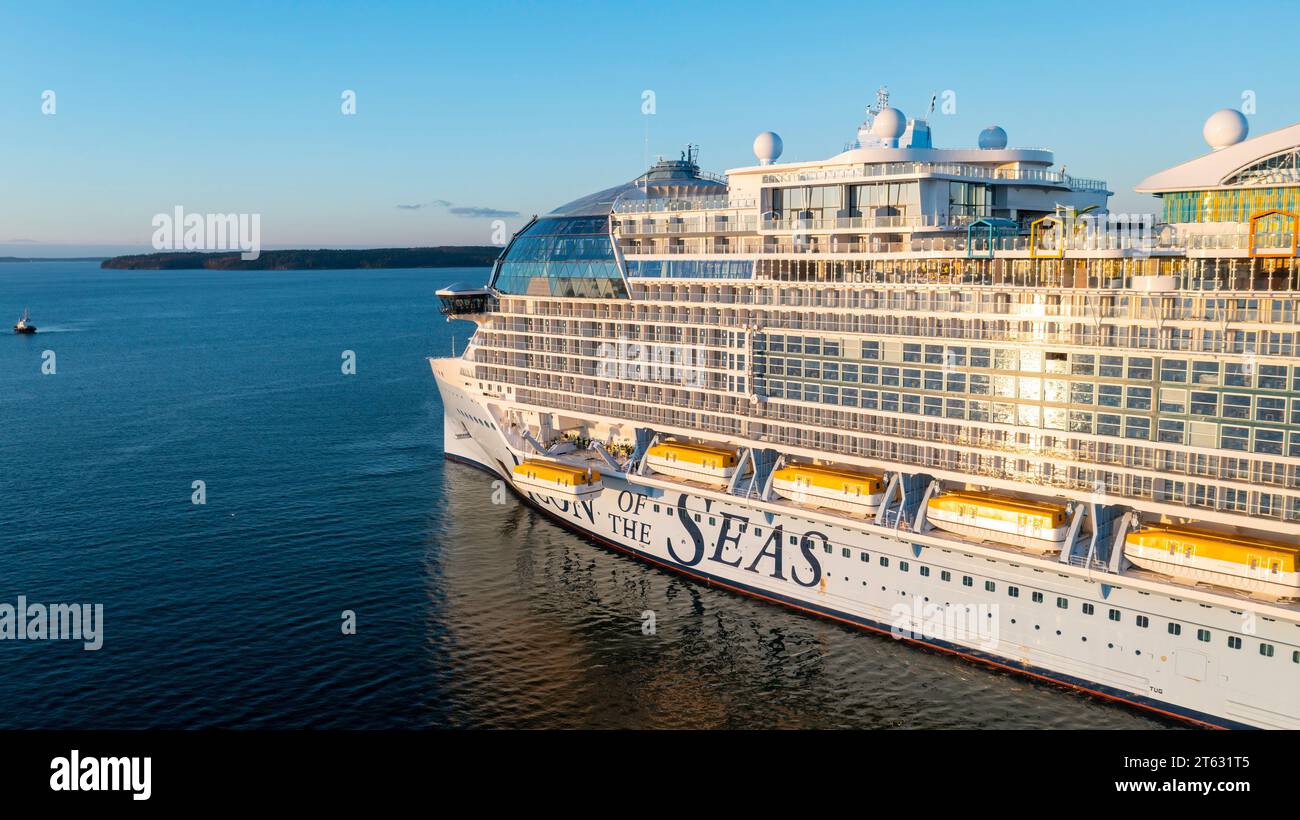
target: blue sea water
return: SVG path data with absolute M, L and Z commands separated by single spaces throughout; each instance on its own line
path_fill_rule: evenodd
M 102 603 L 103 647 L 86 652 L 78 642 L 0 640 L 0 728 L 295 727 L 394 728 L 447 727 L 1147 727 L 1165 725 L 1135 712 L 699 585 L 605 551 L 512 501 L 494 506 L 489 476 L 441 458 L 441 406 L 425 357 L 462 349 L 473 326 L 441 320 L 432 293 L 452 281 L 483 281 L 484 270 L 389 270 L 284 272 L 106 271 L 91 263 L 0 263 L 0 320 L 11 323 L 30 304 L 38 335 L 0 336 L 0 601 Z M 656 612 L 656 635 L 642 634 L 641 612 Z M 356 613 L 357 634 L 342 634 L 343 611 Z M 194 481 L 205 482 L 206 504 L 192 504 Z M 356 374 L 342 373 L 343 353 L 355 352 Z M 52 350 L 56 372 L 42 372 Z

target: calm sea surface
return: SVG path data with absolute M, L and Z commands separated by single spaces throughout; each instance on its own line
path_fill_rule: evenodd
M 92 263 L 0 263 L 0 575 L 0 601 L 102 603 L 105 623 L 102 650 L 85 652 L 77 642 L 0 641 L 0 727 L 69 728 L 204 727 L 1146 727 L 1167 725 L 1117 706 L 1026 681 L 673 577 L 590 544 L 514 502 L 492 506 L 488 476 L 442 459 L 441 405 L 425 357 L 462 349 L 472 326 L 441 320 L 431 293 L 450 281 L 484 281 L 483 270 L 396 270 L 311 272 L 101 271 Z M 27 304 L 40 331 L 34 338 L 6 333 Z M 658 634 L 642 635 L 640 613 L 655 610 Z M 341 634 L 342 611 L 356 612 L 357 635 Z M 356 352 L 357 374 L 341 374 L 343 351 Z M 195 480 L 205 481 L 207 504 L 190 503 Z M 56 374 L 41 374 L 45 350 L 55 352 Z

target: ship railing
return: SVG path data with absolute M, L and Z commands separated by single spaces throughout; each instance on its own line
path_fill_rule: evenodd
M 753 215 L 743 215 L 736 219 L 714 219 L 696 218 L 674 222 L 654 222 L 649 224 L 636 220 L 626 220 L 618 224 L 618 232 L 620 236 L 642 236 L 675 235 L 693 233 L 719 233 L 754 232 L 758 223 L 757 217 Z
M 762 222 L 762 230 L 771 231 L 803 231 L 832 229 L 855 230 L 892 229 L 926 227 L 956 227 L 957 223 L 951 220 L 941 220 L 931 215 L 912 216 L 900 215 L 882 215 L 869 217 L 859 216 L 824 218 L 810 218 L 790 217 L 778 219 L 767 219 Z
M 612 211 L 616 214 L 642 214 L 687 211 L 716 210 L 749 210 L 757 207 L 757 200 L 753 197 L 734 197 L 728 194 L 721 194 L 680 197 L 632 198 L 624 197 L 615 202 Z M 725 182 L 725 178 L 713 175 L 712 179 Z
M 959 254 L 966 253 L 1019 252 L 1024 253 L 1073 251 L 1078 252 L 1119 251 L 1142 256 L 1155 251 L 1174 252 L 1191 247 L 1247 247 L 1247 238 L 1207 241 L 1198 246 L 1187 244 L 1167 236 L 1146 238 L 1122 233 L 1101 233 L 1068 237 L 1063 241 L 1050 231 L 1035 241 L 1029 236 L 1018 236 L 967 239 L 964 235 L 914 237 L 901 241 L 886 241 L 878 237 L 866 239 L 841 239 L 835 236 L 801 235 L 799 231 L 828 230 L 816 226 L 817 220 L 806 220 L 806 225 L 788 228 L 790 221 L 765 223 L 768 229 L 793 230 L 795 238 L 688 238 L 665 242 L 639 242 L 619 241 L 620 250 L 626 255 L 699 255 L 706 256 L 736 254 L 753 255 L 935 253 Z M 1259 233 L 1256 248 L 1283 248 L 1289 246 L 1289 238 L 1281 234 Z M 841 220 L 820 220 L 824 222 L 837 222 Z
M 1090 558 L 1086 555 L 1079 555 L 1071 554 L 1068 559 L 1068 563 L 1072 566 L 1087 569 L 1098 572 L 1113 573 L 1108 563 L 1095 557 Z
M 882 177 L 914 177 L 936 175 L 983 180 L 1030 182 L 1066 186 L 1074 190 L 1108 191 L 1105 180 L 1069 176 L 1059 171 L 1031 168 L 1005 169 L 962 163 L 908 162 L 866 164 L 847 168 L 831 168 L 811 170 L 799 170 L 762 175 L 762 184 L 778 184 L 794 182 L 812 182 L 863 179 Z

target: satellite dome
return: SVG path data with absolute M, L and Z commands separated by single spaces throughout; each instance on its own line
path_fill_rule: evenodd
M 783 149 L 783 143 L 779 135 L 771 131 L 765 131 L 757 135 L 753 143 L 753 151 L 761 165 L 767 165 L 779 158 Z
M 998 150 L 1006 148 L 1008 141 L 1007 133 L 1004 129 L 996 125 L 991 125 L 981 131 L 978 138 L 978 145 L 980 149 L 989 149 Z
M 871 131 L 877 137 L 883 140 L 896 140 L 903 135 L 906 129 L 906 120 L 904 114 L 898 108 L 886 107 L 879 111 L 874 118 Z
M 1206 121 L 1203 128 L 1203 137 L 1212 149 L 1217 150 L 1239 143 L 1246 138 L 1249 128 L 1246 118 L 1241 112 L 1235 109 L 1225 108 L 1214 112 Z

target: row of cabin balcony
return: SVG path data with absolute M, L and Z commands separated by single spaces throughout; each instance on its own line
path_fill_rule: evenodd
M 1008 320 L 974 319 L 962 321 L 950 320 L 940 327 L 883 327 L 875 322 L 875 317 L 820 315 L 803 320 L 800 313 L 764 317 L 739 317 L 763 322 L 766 332 L 812 331 L 850 336 L 891 337 L 903 341 L 934 343 L 941 341 L 1076 348 L 1083 350 L 1107 349 L 1116 352 L 1153 353 L 1162 351 L 1187 355 L 1238 356 L 1254 359 L 1279 357 L 1290 358 L 1299 353 L 1294 332 L 1270 331 L 1267 339 L 1260 338 L 1260 331 L 1234 329 L 1226 332 L 1212 329 L 1165 327 L 1152 332 L 1133 319 L 1134 324 L 1107 323 L 1095 326 L 1095 320 L 1079 320 L 1069 327 L 1047 327 L 1053 321 L 1034 319 L 1029 329 L 1007 324 Z M 714 316 L 646 316 L 641 321 L 677 322 L 703 327 L 721 324 L 722 314 Z M 564 335 L 581 338 L 617 341 L 618 337 L 607 328 L 579 327 Z M 533 332 L 503 325 L 492 329 L 508 332 Z M 672 341 L 672 336 L 655 336 L 654 341 Z M 701 341 L 697 343 L 723 346 L 718 342 Z
M 1039 320 L 1059 319 L 1152 321 L 1223 324 L 1232 323 L 1291 326 L 1300 321 L 1300 298 L 1289 292 L 1254 293 L 1249 297 L 1233 297 L 1189 290 L 1175 295 L 1151 295 L 1084 288 L 1063 293 L 1058 286 L 1003 290 L 1006 286 L 988 286 L 988 291 L 959 291 L 915 290 L 913 284 L 887 290 L 827 288 L 818 289 L 796 285 L 731 285 L 650 283 L 634 283 L 630 303 L 601 304 L 598 309 L 566 299 L 525 303 L 521 300 L 504 301 L 498 313 L 498 324 L 512 324 L 522 319 L 593 319 L 634 323 L 676 321 L 677 309 L 643 304 L 648 302 L 689 303 L 701 308 L 713 308 L 712 317 L 731 322 L 737 311 L 725 309 L 732 305 L 845 310 L 868 315 L 874 312 L 893 316 L 917 313 L 928 317 L 958 320 L 1001 316 Z M 779 316 L 763 316 L 765 322 L 780 321 Z
M 746 305 L 839 310 L 892 315 L 919 313 L 931 318 L 976 319 L 993 315 L 1038 320 L 1058 319 L 1155 321 L 1221 324 L 1225 322 L 1293 327 L 1300 319 L 1300 297 L 1281 295 L 1263 298 L 1223 298 L 1190 293 L 1173 296 L 1156 296 L 1078 292 L 1078 296 L 1062 295 L 1059 289 L 1042 288 L 1030 291 L 974 293 L 967 290 L 959 293 L 844 291 L 837 289 L 820 292 L 798 287 L 773 287 L 741 290 L 734 286 L 686 285 L 673 287 L 660 285 L 633 288 L 633 302 L 689 303 L 704 306 Z M 566 305 L 556 305 L 552 311 L 539 307 L 529 311 L 504 306 L 497 326 L 516 324 L 519 317 L 595 319 L 633 323 L 673 321 L 673 309 L 631 304 L 626 314 L 616 311 L 574 310 L 559 312 Z M 948 299 L 948 295 L 966 297 L 962 300 Z M 726 311 L 728 320 L 735 311 Z
M 744 233 L 753 234 L 757 232 L 759 221 L 755 214 L 718 214 L 710 217 L 699 217 L 687 218 L 671 217 L 666 220 L 637 219 L 621 219 L 616 224 L 616 231 L 620 236 Z
M 626 255 L 805 254 L 875 254 L 930 253 L 977 255 L 1004 254 L 1042 258 L 1057 252 L 1076 256 L 1102 252 L 1128 256 L 1157 255 L 1295 256 L 1296 232 L 1287 228 L 1251 231 L 1248 224 L 1234 225 L 1233 229 L 1214 233 L 1186 233 L 1168 225 L 1157 226 L 1146 235 L 1135 230 L 1086 232 L 1070 236 L 1048 230 L 1037 236 L 981 236 L 976 223 L 972 234 L 904 238 L 902 234 L 920 230 L 940 231 L 972 226 L 976 218 L 889 217 L 764 221 L 760 230 L 793 233 L 789 240 L 777 234 L 740 237 L 714 236 L 640 240 L 620 239 L 620 249 Z M 802 231 L 882 231 L 870 236 L 844 236 L 833 233 L 798 233 Z

